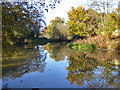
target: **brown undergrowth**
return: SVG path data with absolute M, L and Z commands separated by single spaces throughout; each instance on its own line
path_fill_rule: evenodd
M 91 44 L 95 45 L 97 49 L 111 50 L 117 51 L 115 50 L 120 51 L 120 38 L 113 39 L 109 39 L 109 38 L 103 35 L 97 35 L 99 36 L 90 37 L 86 39 L 81 40 L 81 39 L 73 41 L 79 44 L 82 44 L 80 43 L 85 44 Z

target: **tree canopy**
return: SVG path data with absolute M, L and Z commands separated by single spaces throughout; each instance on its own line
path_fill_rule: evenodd
M 91 9 L 89 9 L 85 10 L 85 8 L 81 6 L 77 7 L 76 9 L 72 7 L 72 8 L 68 13 L 69 21 L 68 19 L 67 23 L 70 27 L 69 33 L 73 35 L 84 36 L 82 37 L 88 36 L 92 34 L 94 35 L 96 28 L 97 30 L 97 25 L 100 19 L 99 16 L 99 14 L 95 11 Z
M 17 40 L 22 40 L 26 38 L 29 38 L 38 37 L 42 28 L 45 26 L 46 26 L 44 13 L 45 9 L 48 13 L 48 9 L 51 8 L 53 9 L 53 5 L 55 9 L 55 7 L 56 3 L 60 3 L 62 1 L 58 0 L 54 0 L 48 2 L 48 4 L 46 0 L 41 0 L 38 2 L 33 2 L 35 1 L 31 2 L 2 2 L 2 29 L 3 43 L 15 44 Z
M 68 25 L 64 25 L 64 21 L 65 22 L 63 18 L 57 17 L 54 18 L 56 19 L 51 20 L 50 23 L 47 27 L 47 29 L 44 29 L 45 36 L 50 39 L 57 39 L 66 40 L 71 37 L 70 36 L 68 33 L 69 27 Z

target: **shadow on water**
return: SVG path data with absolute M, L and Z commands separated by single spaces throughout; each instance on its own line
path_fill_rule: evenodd
M 24 74 L 37 71 L 43 73 L 46 67 L 48 62 L 46 61 L 47 57 L 48 59 L 47 54 L 49 54 L 49 57 L 59 64 L 60 61 L 64 61 L 67 56 L 68 66 L 68 67 L 64 69 L 67 71 L 66 81 L 69 81 L 70 85 L 72 85 L 76 84 L 77 86 L 84 87 L 92 87 L 117 88 L 119 87 L 119 80 L 120 70 L 119 72 L 120 66 L 120 62 L 119 64 L 120 57 L 120 53 L 116 52 L 108 51 L 104 51 L 98 50 L 91 53 L 87 52 L 83 52 L 77 51 L 72 50 L 67 47 L 67 43 L 48 43 L 45 45 L 38 45 L 34 46 L 30 45 L 29 47 L 25 46 L 20 47 L 9 47 L 3 48 L 3 59 L 2 63 L 3 73 L 3 82 L 8 80 L 8 78 L 13 79 L 19 78 L 23 76 Z M 66 82 L 62 83 L 65 84 L 65 83 Z M 50 78 L 52 77 L 47 77 Z
M 3 76 L 3 80 L 4 80 L 9 77 L 9 78 L 14 79 L 20 77 L 26 73 L 28 73 L 36 71 L 43 72 L 45 68 L 46 64 L 45 60 L 47 55 L 47 53 L 44 53 L 44 48 L 41 46 L 35 45 L 37 46 L 31 46 L 27 47 L 25 44 L 24 48 L 22 45 L 22 47 L 18 46 L 20 47 L 15 47 L 9 46 L 5 48 L 3 48 L 3 53 L 2 51 L 3 56 L 2 59 L 2 63 L 3 73 L 2 71 Z

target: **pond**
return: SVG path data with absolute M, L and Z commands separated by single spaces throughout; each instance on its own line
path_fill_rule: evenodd
M 13 47 L 3 47 L 2 71 L 2 87 L 5 88 L 83 88 L 83 87 L 87 88 L 91 87 L 96 88 L 102 87 L 103 88 L 118 88 L 120 87 L 119 82 L 120 84 L 120 62 L 119 64 L 120 57 L 118 52 L 110 51 L 105 51 L 99 50 L 91 52 L 86 52 L 76 51 L 71 49 L 67 47 L 67 43 L 48 43 L 45 45 L 29 45 Z

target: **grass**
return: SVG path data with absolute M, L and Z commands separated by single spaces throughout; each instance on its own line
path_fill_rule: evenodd
M 120 51 L 120 46 L 119 48 L 120 44 L 120 41 L 119 43 L 120 39 L 120 38 L 114 39 L 108 39 L 110 38 L 103 36 L 105 35 L 97 35 L 97 36 L 86 38 L 88 39 L 82 39 L 84 40 L 79 39 L 74 41 L 74 43 L 87 45 L 92 45 L 92 43 L 94 47 L 95 45 L 96 49 L 110 50 L 119 51 Z M 90 46 L 88 46 L 88 47 L 89 47 Z
M 83 52 L 93 52 L 95 49 L 95 45 L 91 44 L 86 45 L 84 44 L 73 43 L 69 43 L 67 46 L 72 49 L 75 50 Z

